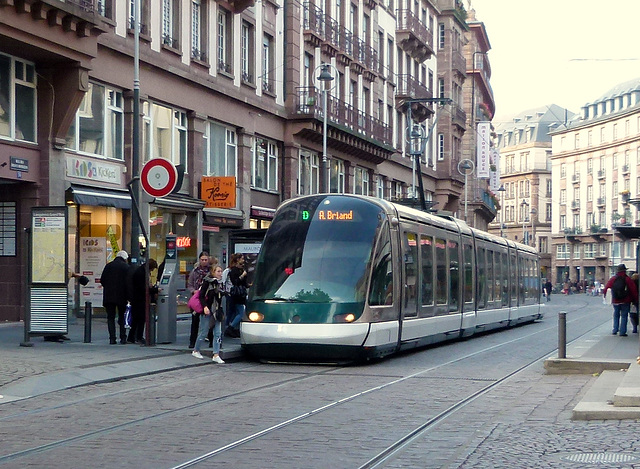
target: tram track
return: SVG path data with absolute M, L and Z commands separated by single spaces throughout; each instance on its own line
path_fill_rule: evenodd
M 127 427 L 131 427 L 156 420 L 184 414 L 197 409 L 238 397 L 245 397 L 271 389 L 298 383 L 347 368 L 342 366 L 336 366 L 299 376 L 245 389 L 156 413 L 141 418 L 131 419 L 119 424 L 107 426 L 47 443 L 0 456 L 0 464 L 55 450 L 77 442 L 97 438 Z M 380 384 L 352 394 L 280 422 L 243 437 L 177 465 L 172 469 L 191 467 L 252 441 L 265 437 L 274 432 L 370 394 L 448 366 L 530 337 L 537 334 L 545 334 L 556 327 L 551 326 L 521 337 L 487 347 L 453 359 Z M 511 377 L 551 354 L 555 349 L 550 349 L 526 364 L 494 381 L 453 404 L 390 445 L 362 467 L 379 467 L 387 460 L 400 452 L 415 439 L 464 406 L 503 383 Z M 43 413 L 95 399 L 135 392 L 145 391 L 148 387 L 139 387 L 73 401 L 60 405 L 47 407 L 28 413 L 15 414 L 1 418 L 5 421 L 21 417 L 33 416 L 34 412 Z M 574 342 L 590 332 L 589 330 L 568 342 Z M 582 305 L 573 305 L 571 312 L 582 309 Z M 251 372 L 255 368 L 250 366 L 239 372 Z M 569 323 L 580 319 L 569 319 Z

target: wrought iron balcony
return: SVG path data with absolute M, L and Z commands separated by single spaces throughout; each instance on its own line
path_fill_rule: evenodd
M 431 57 L 434 53 L 432 32 L 428 30 L 427 26 L 409 9 L 399 9 L 397 12 L 396 34 L 398 42 L 404 51 L 408 53 L 415 59 L 421 62 Z
M 387 145 L 391 145 L 392 141 L 392 131 L 391 127 L 380 120 L 369 115 L 363 111 L 357 109 L 349 104 L 330 95 L 327 95 L 327 117 L 328 121 L 347 128 L 353 133 L 358 134 L 366 138 L 375 140 Z M 296 111 L 298 115 L 306 115 L 319 119 L 323 119 L 322 96 L 315 87 L 300 87 L 296 89 L 297 91 L 297 100 Z

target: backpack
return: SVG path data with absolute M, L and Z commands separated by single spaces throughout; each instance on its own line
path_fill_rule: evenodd
M 612 292 L 613 299 L 618 300 L 622 300 L 626 298 L 628 294 L 628 288 L 626 280 L 626 276 L 622 275 L 617 277 L 614 281 L 611 288 Z

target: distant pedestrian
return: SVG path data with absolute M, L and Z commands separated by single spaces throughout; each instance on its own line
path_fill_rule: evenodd
M 210 263 L 209 252 L 203 251 L 199 254 L 198 263 L 194 268 L 189 275 L 187 283 L 187 287 L 189 294 L 189 298 L 192 296 L 194 291 L 199 290 L 203 279 L 207 276 L 210 271 Z M 189 342 L 189 348 L 193 348 L 198 335 L 200 315 L 191 310 L 192 317 Z
M 201 349 L 202 343 L 207 335 L 209 330 L 213 329 L 213 362 L 220 364 L 225 363 L 219 355 L 221 343 L 221 329 L 224 318 L 224 313 L 222 307 L 222 295 L 221 286 L 222 270 L 221 266 L 217 265 L 211 268 L 211 272 L 201 281 L 200 294 L 199 298 L 203 308 L 203 312 L 199 314 L 199 330 L 192 355 L 198 359 L 202 359 Z
M 551 282 L 548 280 L 547 280 L 544 285 L 545 295 L 548 303 L 551 300 L 552 286 Z
M 151 293 L 151 285 L 147 284 L 146 268 L 146 264 L 144 264 L 134 267 L 129 279 L 130 291 L 129 299 L 131 304 L 131 326 L 128 337 L 127 342 L 132 343 L 144 344 L 144 331 L 146 319 L 146 304 L 147 292 Z M 148 262 L 149 273 L 158 267 L 157 261 L 151 258 Z
M 116 311 L 118 316 L 118 323 L 120 331 L 120 344 L 126 344 L 125 312 L 128 299 L 127 276 L 129 268 L 127 263 L 128 255 L 127 251 L 121 250 L 116 254 L 116 258 L 105 266 L 102 272 L 100 279 L 103 291 L 103 305 L 106 310 L 110 344 L 116 344 L 117 342 L 115 323 Z
M 633 281 L 626 273 L 627 269 L 624 263 L 617 266 L 617 273 L 609 279 L 604 288 L 603 293 L 606 296 L 608 290 L 611 289 L 611 293 L 613 309 L 613 325 L 612 334 L 615 335 L 620 331 L 620 336 L 627 336 L 627 324 L 631 303 L 638 303 L 638 291 L 636 285 Z

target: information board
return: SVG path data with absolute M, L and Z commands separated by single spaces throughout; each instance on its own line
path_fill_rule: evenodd
M 37 284 L 49 283 L 67 284 L 66 250 L 67 234 L 67 207 L 33 207 L 32 212 L 31 230 L 32 234 L 31 269 L 31 283 Z

